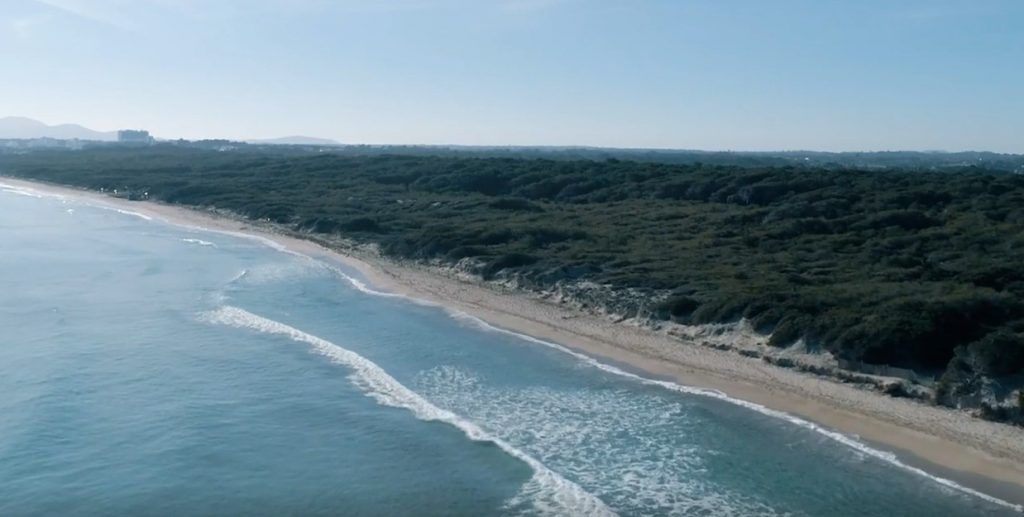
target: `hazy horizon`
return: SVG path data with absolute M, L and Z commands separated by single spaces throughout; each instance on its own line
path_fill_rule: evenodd
M 141 127 L 162 138 L 254 140 L 298 135 L 336 140 L 345 144 L 594 147 L 726 151 L 984 151 L 1024 154 L 1024 98 L 1018 92 L 1024 73 L 1024 4 L 1015 1 L 860 2 L 841 5 L 799 1 L 773 3 L 651 2 L 630 4 L 577 0 L 328 2 L 319 0 L 204 3 L 196 0 L 5 0 L 0 19 L 0 65 L 17 79 L 0 82 L 0 116 L 26 116 L 52 125 L 74 123 L 99 131 Z
M 330 145 L 350 146 L 403 147 L 411 147 L 522 148 L 606 149 L 611 150 L 698 152 L 717 153 L 796 153 L 804 152 L 823 153 L 867 153 L 906 152 L 951 154 L 977 152 L 990 152 L 998 154 L 1024 155 L 1024 152 L 1008 152 L 971 149 L 856 149 L 840 150 L 818 149 L 762 149 L 758 150 L 667 147 L 638 147 L 600 146 L 581 144 L 468 144 L 454 142 L 448 143 L 368 142 L 342 142 L 335 140 Z M 199 140 L 208 139 L 255 143 L 279 141 L 292 139 L 333 140 L 310 134 L 289 134 L 256 138 L 242 138 L 213 136 L 187 140 Z M 43 123 L 50 127 L 70 125 L 81 126 L 86 129 L 104 133 L 109 133 L 125 129 L 139 129 L 146 130 L 146 128 L 131 128 L 99 129 L 82 125 L 76 122 L 63 122 L 51 123 L 20 115 L 0 115 L 0 120 L 7 118 L 21 118 Z M 158 141 L 172 141 L 182 139 L 174 136 L 154 135 Z

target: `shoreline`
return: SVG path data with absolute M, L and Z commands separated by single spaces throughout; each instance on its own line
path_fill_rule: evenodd
M 1024 506 L 1024 429 L 977 419 L 963 412 L 895 398 L 711 348 L 692 345 L 645 328 L 620 324 L 516 291 L 505 292 L 453 277 L 427 267 L 397 263 L 356 250 L 339 250 L 305 238 L 279 233 L 268 227 L 191 208 L 146 201 L 130 201 L 98 192 L 0 176 L 0 183 L 57 195 L 94 201 L 107 206 L 136 212 L 171 224 L 221 232 L 241 233 L 272 241 L 293 252 L 344 265 L 360 272 L 376 288 L 420 299 L 469 314 L 499 328 L 556 343 L 576 352 L 658 379 L 720 391 L 730 397 L 780 411 L 860 439 L 864 443 L 886 451 L 894 451 L 901 462 L 1010 503 Z

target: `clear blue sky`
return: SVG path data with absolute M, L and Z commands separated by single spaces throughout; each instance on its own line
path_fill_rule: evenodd
M 794 149 L 839 150 L 918 149 L 1024 151 L 1024 0 L 905 1 L 893 0 L 619 0 L 0 0 L 0 115 L 23 115 L 51 123 L 76 122 L 101 130 L 141 126 L 161 137 L 255 138 L 300 134 L 364 143 L 580 145 L 755 150 Z

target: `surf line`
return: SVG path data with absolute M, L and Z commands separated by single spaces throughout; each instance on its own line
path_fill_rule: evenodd
M 634 380 L 642 384 L 662 387 L 671 391 L 713 398 L 755 411 L 765 415 L 781 419 L 818 433 L 846 446 L 910 472 L 924 477 L 946 487 L 1019 512 L 1024 514 L 1024 505 L 1015 504 L 961 485 L 951 480 L 930 474 L 923 470 L 904 463 L 897 458 L 895 454 L 870 447 L 854 438 L 787 413 L 771 409 L 759 404 L 731 397 L 720 391 L 647 378 L 599 361 L 592 357 L 556 343 L 495 326 L 467 313 L 433 302 L 406 295 L 375 290 L 331 264 L 294 250 L 269 238 L 244 232 L 204 227 L 163 219 L 159 222 L 193 230 L 209 232 L 258 242 L 274 250 L 324 265 L 342 277 L 358 290 L 366 294 L 382 297 L 402 299 L 419 305 L 437 307 L 447 312 L 453 318 L 471 322 L 483 330 L 512 336 L 566 353 L 594 367 L 610 373 Z M 66 196 L 19 187 L 0 182 L 3 191 L 35 197 L 49 197 L 65 200 Z M 151 216 L 125 211 L 107 205 L 98 208 L 112 209 L 126 215 L 136 215 L 152 221 Z
M 142 213 L 117 207 L 99 200 L 88 199 L 83 196 L 67 195 L 26 187 L 13 185 L 0 181 L 0 191 L 10 193 L 42 199 L 44 198 L 58 200 L 64 203 L 73 200 L 85 206 L 111 211 L 149 221 L 155 220 L 152 216 Z
M 850 436 L 782 411 L 775 410 L 756 403 L 732 397 L 718 390 L 689 386 L 672 382 L 647 378 L 600 361 L 595 358 L 562 345 L 496 326 L 468 313 L 445 306 L 441 304 L 400 294 L 374 290 L 361 281 L 333 267 L 334 271 L 340 275 L 359 291 L 370 295 L 391 298 L 403 298 L 418 304 L 442 308 L 454 319 L 468 322 L 484 331 L 503 334 L 560 351 L 573 357 L 594 368 L 650 386 L 656 386 L 675 392 L 712 398 L 745 408 L 765 415 L 783 420 L 827 437 L 843 445 L 949 488 L 1013 510 L 1024 514 L 1024 506 L 1006 501 L 962 485 L 952 480 L 930 474 L 922 469 L 904 463 L 893 453 L 873 448 Z
M 353 372 L 350 376 L 352 383 L 363 390 L 365 394 L 382 405 L 405 409 L 421 420 L 443 422 L 460 429 L 470 440 L 491 442 L 509 455 L 527 464 L 534 472 L 530 482 L 536 485 L 547 501 L 558 506 L 556 514 L 610 516 L 616 514 L 600 500 L 575 483 L 561 476 L 548 468 L 539 461 L 502 439 L 491 435 L 475 424 L 447 410 L 437 407 L 399 382 L 378 365 L 357 353 L 336 344 L 280 322 L 263 317 L 233 306 L 223 306 L 218 309 L 201 314 L 200 319 L 208 323 L 218 324 L 286 337 L 294 341 L 310 345 L 315 353 L 325 356 L 332 362 L 349 368 Z

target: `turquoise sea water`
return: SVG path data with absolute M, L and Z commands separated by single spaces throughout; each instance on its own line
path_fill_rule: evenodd
M 1016 515 L 1008 506 L 940 483 L 846 437 L 705 392 L 640 378 L 541 341 L 493 328 L 469 316 L 374 290 L 346 268 L 279 250 L 257 239 L 174 226 L 134 214 L 10 187 L 0 190 L 0 515 L 567 515 Z

